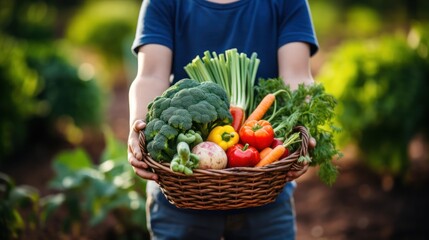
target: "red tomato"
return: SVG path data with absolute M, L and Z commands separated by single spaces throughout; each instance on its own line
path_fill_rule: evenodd
M 227 149 L 227 153 L 228 161 L 227 167 L 252 167 L 256 165 L 260 160 L 259 152 L 258 152 L 256 148 L 249 146 L 249 144 L 244 145 L 244 146 L 241 144 L 237 144 Z
M 240 139 L 242 143 L 246 144 L 246 143 L 260 151 L 265 148 L 270 146 L 274 138 L 274 131 L 271 125 L 268 121 L 264 120 L 252 120 L 244 123 L 239 132 Z

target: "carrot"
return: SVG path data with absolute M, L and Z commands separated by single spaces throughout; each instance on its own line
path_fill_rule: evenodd
M 231 124 L 235 131 L 238 132 L 241 127 L 242 123 L 243 124 L 245 117 L 245 112 L 243 108 L 236 106 L 230 106 L 230 108 L 229 110 L 232 116 L 232 122 Z
M 282 145 L 277 145 L 272 151 L 268 153 L 269 154 L 260 160 L 260 162 L 254 167 L 262 167 L 272 163 L 280 159 L 280 158 L 285 151 L 287 149 Z
M 270 147 L 268 147 L 264 149 L 258 154 L 260 155 L 260 159 L 266 158 L 264 157 L 267 156 L 273 149 Z
M 246 121 L 253 120 L 261 120 L 265 114 L 269 109 L 275 101 L 275 94 L 271 93 L 269 93 L 264 97 L 258 105 L 252 112 L 246 120 Z

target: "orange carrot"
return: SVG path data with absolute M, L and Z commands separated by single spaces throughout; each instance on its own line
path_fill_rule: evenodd
M 229 110 L 232 116 L 232 122 L 231 124 L 237 133 L 241 127 L 242 123 L 243 124 L 245 117 L 245 112 L 243 108 L 235 106 L 230 106 L 230 108 Z
M 285 151 L 287 149 L 282 145 L 277 145 L 272 151 L 268 153 L 269 154 L 260 160 L 260 162 L 254 167 L 262 167 L 272 163 L 280 159 L 280 158 Z
M 264 97 L 258 105 L 252 112 L 246 120 L 246 121 L 253 120 L 261 120 L 270 107 L 271 107 L 275 100 L 275 94 L 269 93 Z
M 267 156 L 273 149 L 270 147 L 268 147 L 264 149 L 258 154 L 260 155 L 260 159 L 264 159 L 266 155 Z

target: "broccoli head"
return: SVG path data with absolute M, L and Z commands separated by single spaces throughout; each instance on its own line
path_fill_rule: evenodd
M 156 99 L 149 104 L 148 109 L 152 110 L 150 111 L 149 111 L 146 117 L 146 119 L 147 123 L 149 119 L 153 119 L 154 117 L 152 116 L 158 116 L 165 110 L 170 107 L 170 105 L 171 99 L 168 98 L 158 97 Z
M 145 133 L 145 139 L 146 141 L 150 141 L 154 139 L 157 134 L 159 134 L 160 131 L 163 125 L 165 125 L 165 122 L 159 119 L 153 119 L 153 120 L 147 123 L 144 133 Z
M 206 82 L 200 83 L 191 79 L 182 79 L 168 89 L 160 96 L 155 98 L 148 106 L 148 113 L 146 117 L 147 125 L 145 131 L 147 150 L 153 159 L 164 162 L 170 162 L 176 152 L 177 138 L 179 134 L 186 133 L 191 130 L 196 132 L 200 132 L 203 139 L 206 139 L 210 131 L 214 126 L 221 125 L 225 125 L 231 123 L 232 117 L 229 111 L 229 100 L 225 91 L 220 85 L 212 82 Z
M 171 161 L 171 157 L 169 157 L 173 154 L 174 156 L 174 151 L 173 151 L 169 148 L 170 142 L 164 135 L 160 134 L 157 134 L 153 139 L 153 140 L 148 142 L 146 146 L 147 148 L 148 153 L 150 154 L 153 159 L 155 159 L 160 162 L 167 162 Z
M 177 82 L 177 83 L 166 90 L 161 96 L 163 98 L 172 98 L 175 94 L 179 92 L 183 89 L 186 89 L 193 88 L 199 85 L 199 84 L 197 81 L 188 79 L 183 79 Z
M 192 105 L 189 105 L 187 109 L 191 115 L 192 116 L 192 120 L 197 123 L 202 124 L 216 121 L 218 117 L 217 111 L 215 107 L 208 102 L 204 100 Z

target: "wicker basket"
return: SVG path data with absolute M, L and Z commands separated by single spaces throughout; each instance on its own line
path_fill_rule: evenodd
M 158 175 L 160 189 L 169 201 L 176 206 L 180 208 L 207 210 L 220 210 L 235 209 L 260 206 L 274 201 L 278 195 L 283 189 L 287 181 L 285 175 L 290 170 L 300 170 L 303 166 L 297 162 L 299 157 L 307 154 L 309 137 L 308 133 L 306 128 L 300 126 L 293 129 L 300 132 L 302 143 L 300 148 L 285 158 L 266 166 L 260 168 L 246 167 L 229 168 L 220 170 L 209 169 L 211 170 L 194 169 L 194 173 L 190 176 L 184 174 L 171 171 L 168 163 L 160 163 L 154 160 L 144 151 L 143 160 L 149 165 L 150 169 Z M 142 149 L 145 149 L 144 133 L 140 132 L 140 144 Z

